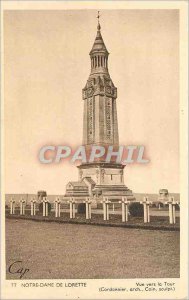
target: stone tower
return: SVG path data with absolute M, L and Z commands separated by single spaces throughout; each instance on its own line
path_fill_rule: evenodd
M 107 150 L 108 146 L 113 146 L 113 151 L 116 151 L 119 145 L 117 114 L 116 103 L 117 93 L 117 89 L 114 85 L 108 70 L 108 58 L 109 54 L 103 40 L 101 33 L 101 27 L 98 21 L 97 34 L 93 46 L 90 52 L 91 66 L 91 71 L 86 84 L 82 91 L 82 96 L 84 103 L 83 130 L 83 145 L 85 146 L 86 152 L 90 151 L 91 145 L 97 145 L 104 146 Z M 66 188 L 66 196 L 71 195 L 83 196 L 86 195 L 93 196 L 100 199 L 103 196 L 126 196 L 132 201 L 134 198 L 131 191 L 125 186 L 123 173 L 125 165 L 116 162 L 114 156 L 108 164 L 103 157 L 92 163 L 88 162 L 78 166 L 79 172 L 79 178 L 78 182 L 69 182 Z
M 93 46 L 90 52 L 91 64 L 91 72 L 89 78 L 85 87 L 83 90 L 84 110 L 83 143 L 85 145 L 97 144 L 106 145 L 119 145 L 118 131 L 117 118 L 116 103 L 117 93 L 117 89 L 114 85 L 110 77 L 108 70 L 108 58 L 109 54 L 103 41 L 100 29 L 100 24 L 98 24 L 97 31 L 97 35 Z

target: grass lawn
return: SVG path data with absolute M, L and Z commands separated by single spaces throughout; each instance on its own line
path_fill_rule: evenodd
M 179 232 L 164 231 L 120 228 L 57 223 L 36 222 L 27 220 L 22 220 L 6 219 L 6 253 L 7 279 L 19 279 L 19 274 L 9 274 L 8 268 L 12 262 L 19 260 L 22 261 L 22 267 L 30 269 L 23 279 L 34 279 L 95 278 L 145 278 L 152 277 L 156 278 L 167 277 L 179 277 Z

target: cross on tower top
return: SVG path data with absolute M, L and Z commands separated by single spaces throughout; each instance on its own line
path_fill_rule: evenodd
M 98 22 L 99 22 L 100 15 L 100 11 L 98 11 L 98 16 L 97 14 Z
M 101 28 L 99 20 L 100 16 L 100 11 L 98 11 L 97 17 L 98 21 L 98 24 L 97 29 L 100 30 Z

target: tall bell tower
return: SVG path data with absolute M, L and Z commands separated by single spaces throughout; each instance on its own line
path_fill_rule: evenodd
M 98 17 L 97 34 L 92 48 L 90 52 L 91 68 L 90 74 L 86 84 L 82 91 L 82 96 L 84 104 L 83 125 L 83 144 L 87 152 L 91 150 L 91 146 L 95 145 L 102 146 L 106 149 L 112 145 L 115 152 L 119 145 L 118 126 L 116 105 L 117 93 L 117 89 L 109 75 L 108 64 L 108 59 L 109 53 L 106 47 L 101 34 L 101 28 Z M 73 196 L 91 196 L 96 198 L 100 198 L 103 196 L 127 196 L 129 200 L 134 200 L 132 193 L 124 184 L 124 165 L 117 163 L 114 156 L 109 162 L 106 162 L 104 156 L 93 162 L 82 163 L 78 168 L 79 170 L 79 177 L 78 182 L 69 182 L 66 188 L 66 196 L 72 195 Z
M 104 43 L 101 33 L 101 27 L 99 22 L 97 28 L 97 33 L 94 44 L 90 52 L 91 66 L 91 72 L 86 84 L 83 90 L 84 110 L 83 143 L 85 145 L 95 144 L 108 145 L 118 145 L 119 143 L 118 133 L 117 114 L 116 107 L 117 89 L 114 85 L 110 77 L 108 69 L 108 58 L 109 54 Z

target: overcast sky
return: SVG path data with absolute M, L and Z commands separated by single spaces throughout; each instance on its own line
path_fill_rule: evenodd
M 64 194 L 67 183 L 78 179 L 78 169 L 66 162 L 58 165 L 41 165 L 38 160 L 38 154 L 40 147 L 47 144 L 60 145 L 80 145 L 82 141 L 82 130 L 83 110 L 82 91 L 90 72 L 90 59 L 89 54 L 95 38 L 97 21 L 95 10 L 61 11 L 6 11 L 4 19 L 5 70 L 5 193 L 35 193 L 43 188 L 49 194 Z M 125 167 L 125 184 L 135 192 L 158 192 L 160 188 L 167 188 L 171 192 L 179 192 L 179 60 L 179 19 L 178 10 L 101 10 L 101 19 L 102 35 L 109 53 L 109 70 L 111 78 L 118 89 L 117 103 L 120 144 L 125 145 L 144 145 L 146 149 L 146 157 L 150 159 L 150 163 L 146 165 L 133 164 Z

